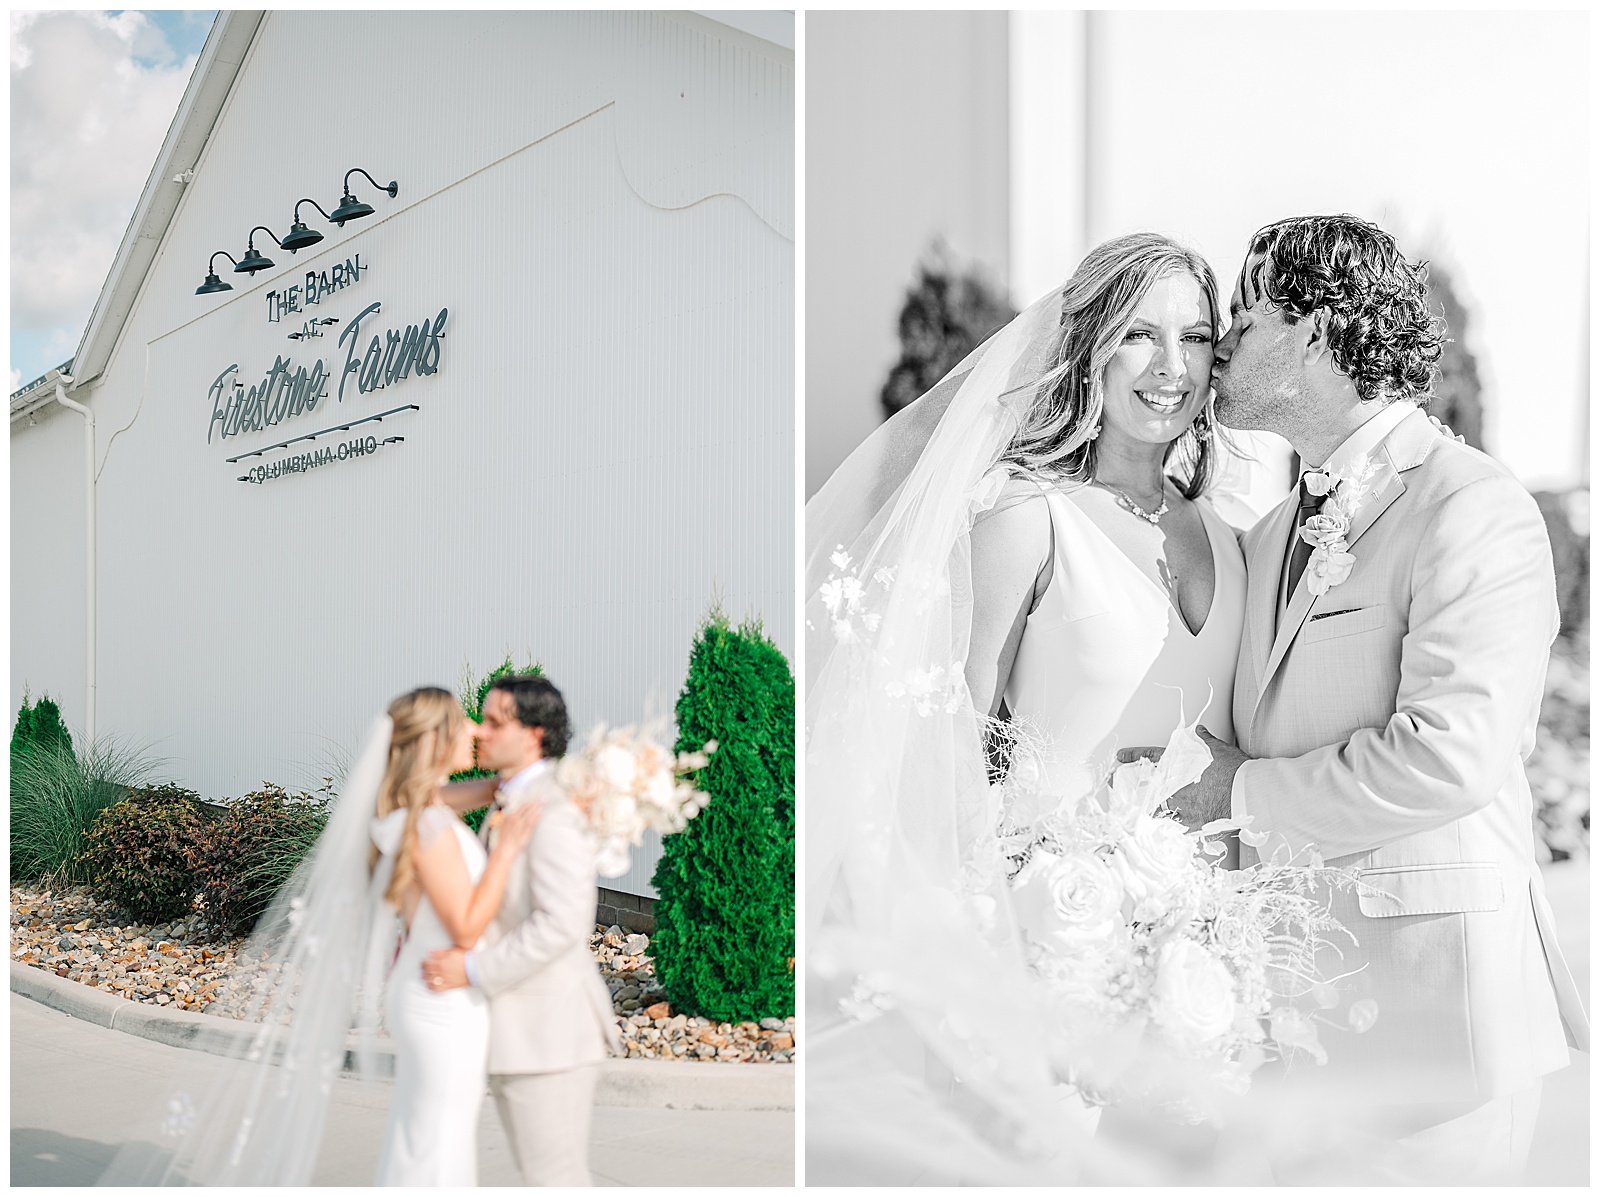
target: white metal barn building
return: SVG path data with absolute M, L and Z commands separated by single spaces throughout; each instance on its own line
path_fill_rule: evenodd
M 695 631 L 715 600 L 735 620 L 753 614 L 793 657 L 794 67 L 792 15 L 779 13 L 327 12 L 222 12 L 210 35 L 81 342 L 59 402 L 54 374 L 11 397 L 11 710 L 27 688 L 57 698 L 70 725 L 150 745 L 175 779 L 216 800 L 268 781 L 311 789 L 396 693 L 535 658 L 566 693 L 576 730 L 672 711 Z M 655 854 L 646 850 L 616 888 L 646 896 Z M 251 248 L 273 264 L 251 274 L 233 270 Z

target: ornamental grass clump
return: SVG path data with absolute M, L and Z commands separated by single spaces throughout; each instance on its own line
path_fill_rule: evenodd
M 195 872 L 200 905 L 207 920 L 226 935 L 246 935 L 312 847 L 326 825 L 330 807 L 326 798 L 308 794 L 292 794 L 277 785 L 263 783 L 263 788 L 228 802 L 223 813 L 209 820 L 205 835 L 192 846 L 188 858 Z
M 787 1017 L 794 1013 L 794 682 L 788 661 L 755 623 L 733 628 L 719 611 L 701 628 L 692 650 L 686 683 L 676 706 L 679 752 L 694 752 L 713 740 L 718 747 L 694 783 L 711 798 L 682 833 L 666 836 L 652 882 L 658 891 L 652 947 L 657 975 L 673 1007 L 680 1012 L 728 1022 Z
M 208 824 L 198 794 L 173 784 L 144 788 L 99 812 L 86 838 L 80 859 L 95 895 L 111 901 L 139 923 L 164 923 L 187 915 L 192 910 L 197 878 L 189 857 L 194 845 L 204 839 Z
M 81 750 L 41 741 L 10 754 L 10 874 L 12 881 L 88 882 L 88 867 L 79 859 L 87 832 L 101 811 L 124 798 L 129 790 L 147 784 L 160 765 L 143 750 L 116 738 L 101 738 Z

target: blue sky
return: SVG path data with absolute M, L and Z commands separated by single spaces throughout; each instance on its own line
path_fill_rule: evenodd
M 104 10 L 11 12 L 11 268 L 10 389 L 15 389 L 72 357 L 217 11 Z
M 163 35 L 172 54 L 178 58 L 197 56 L 202 47 L 217 14 L 217 10 L 137 10 Z M 135 52 L 134 61 L 141 66 L 151 67 L 165 64 L 147 54 Z M 126 10 L 107 10 L 113 15 Z

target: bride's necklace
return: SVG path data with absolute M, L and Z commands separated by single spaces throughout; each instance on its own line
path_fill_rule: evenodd
M 1117 498 L 1119 505 L 1138 517 L 1153 525 L 1158 525 L 1161 518 L 1170 511 L 1164 488 L 1159 506 L 1152 512 L 1144 509 L 1128 494 L 1120 488 L 1097 478 L 1096 483 L 1112 492 Z

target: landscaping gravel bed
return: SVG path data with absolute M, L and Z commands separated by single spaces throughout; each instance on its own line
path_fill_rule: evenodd
M 221 938 L 197 915 L 160 925 L 125 924 L 112 904 L 97 900 L 82 886 L 46 891 L 13 885 L 10 895 L 11 959 L 136 1002 L 235 1018 L 241 1017 L 232 993 L 245 987 L 230 985 L 253 965 L 243 951 L 247 940 Z M 590 938 L 591 949 L 612 995 L 627 1058 L 792 1063 L 796 1028 L 794 1017 L 730 1024 L 689 1017 L 672 1010 L 655 978 L 648 937 L 598 925 Z

